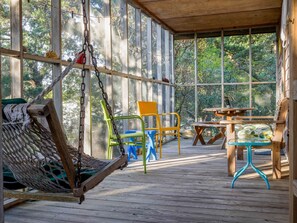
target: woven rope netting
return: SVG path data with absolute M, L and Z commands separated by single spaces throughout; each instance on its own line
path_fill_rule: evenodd
M 54 141 L 53 140 L 51 133 L 46 126 L 41 124 L 43 122 L 34 118 L 29 117 L 27 110 L 28 104 L 14 105 L 6 105 L 3 110 L 4 114 L 4 121 L 2 125 L 3 135 L 3 161 L 5 166 L 9 168 L 18 182 L 28 187 L 47 192 L 69 192 L 71 191 L 66 174 L 63 167 Z M 109 162 L 101 161 L 82 153 L 81 162 L 82 166 L 81 175 L 88 175 L 99 171 L 106 166 Z M 77 149 L 69 145 L 67 147 L 74 165 L 77 163 Z

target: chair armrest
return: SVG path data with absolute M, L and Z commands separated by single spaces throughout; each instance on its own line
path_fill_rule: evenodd
M 124 116 L 114 116 L 115 121 L 116 120 L 127 119 L 141 119 L 142 121 L 142 118 L 141 117 L 137 115 L 132 115 L 126 116 L 122 115 Z
M 177 126 L 180 126 L 180 115 L 178 113 L 174 112 L 171 112 L 167 113 L 162 113 L 158 115 L 161 116 L 167 116 L 174 115 L 177 119 Z
M 145 113 L 147 114 L 142 114 L 140 115 L 141 117 L 146 116 L 156 116 L 157 118 L 158 114 L 156 113 Z

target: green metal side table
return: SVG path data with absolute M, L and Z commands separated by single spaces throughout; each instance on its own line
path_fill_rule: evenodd
M 250 140 L 246 139 L 242 140 L 238 139 L 239 140 L 231 140 L 227 143 L 230 145 L 239 146 L 245 146 L 247 150 L 247 161 L 246 165 L 239 170 L 234 174 L 234 177 L 231 184 L 231 188 L 234 188 L 235 181 L 240 177 L 249 166 L 251 166 L 254 171 L 259 174 L 265 182 L 268 190 L 269 188 L 270 190 L 270 185 L 267 177 L 263 172 L 256 167 L 255 166 L 252 161 L 252 147 L 255 146 L 266 146 L 271 144 L 271 141 L 269 140 L 260 140 L 262 139 L 256 140 Z

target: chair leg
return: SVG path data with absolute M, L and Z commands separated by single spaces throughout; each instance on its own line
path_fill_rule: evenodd
M 180 134 L 179 130 L 177 135 L 178 139 L 178 155 L 180 155 Z
M 146 152 L 147 154 L 146 150 L 147 152 L 146 145 L 146 141 L 145 137 L 142 137 L 142 149 L 143 147 L 142 152 L 143 158 L 142 156 L 143 160 L 144 171 L 145 175 L 147 173 L 146 166 Z
M 281 161 L 280 150 L 281 146 L 280 143 L 272 142 L 272 150 L 271 154 L 272 164 L 272 175 L 273 179 L 281 179 L 282 175 L 281 170 Z
M 110 144 L 110 139 L 108 139 L 107 152 L 107 159 L 112 159 L 112 146 L 110 145 L 111 143 Z
M 160 132 L 159 138 L 160 137 L 159 141 L 160 149 L 160 158 L 162 158 L 162 133 Z

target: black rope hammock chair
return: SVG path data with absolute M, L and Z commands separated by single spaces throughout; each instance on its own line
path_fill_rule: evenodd
M 93 54 L 93 48 L 89 41 L 89 33 L 88 24 L 85 7 L 85 1 L 82 1 L 83 6 L 84 28 L 84 39 L 83 49 L 63 72 L 54 80 L 50 86 L 45 89 L 32 101 L 28 103 L 21 99 L 2 100 L 3 107 L 2 140 L 4 187 L 4 196 L 25 199 L 76 202 L 81 203 L 84 199 L 84 193 L 96 186 L 107 176 L 117 169 L 121 169 L 127 165 L 127 157 L 119 134 L 113 118 L 111 107 L 108 102 L 108 98 L 101 81 L 96 59 Z M 112 121 L 113 128 L 119 144 L 120 156 L 112 160 L 99 160 L 88 155 L 83 152 L 84 136 L 84 125 L 85 109 L 84 105 L 85 93 L 84 94 L 86 69 L 85 68 L 87 51 L 88 51 L 98 79 L 98 83 L 110 117 Z M 77 149 L 68 144 L 65 135 L 61 126 L 52 99 L 43 100 L 43 97 L 53 89 L 54 85 L 66 76 L 77 61 L 81 56 L 83 66 L 81 74 L 82 78 L 81 88 L 79 136 Z M 23 188 L 34 188 L 34 192 L 19 192 L 15 189 L 21 189 Z M 42 101 L 42 104 L 36 104 L 37 101 Z

